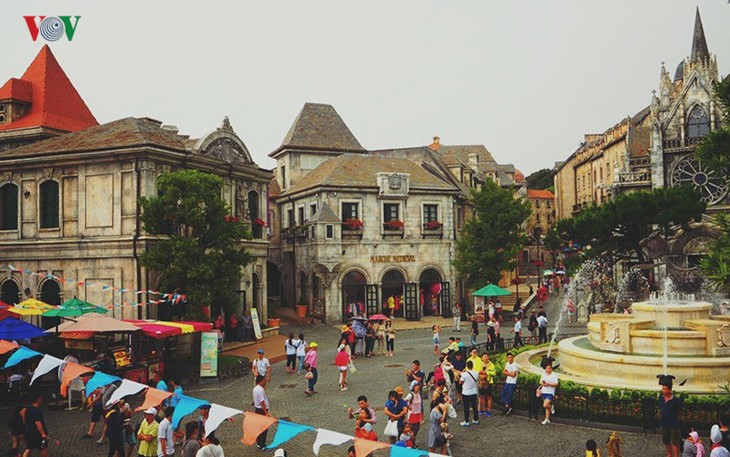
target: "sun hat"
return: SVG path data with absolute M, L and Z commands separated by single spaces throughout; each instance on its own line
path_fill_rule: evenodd
M 154 416 L 155 415 L 157 415 L 157 411 L 156 408 L 152 407 L 151 407 L 146 410 L 145 410 L 144 414 L 150 414 Z
M 400 395 L 402 395 L 404 393 L 404 389 L 400 386 L 396 386 L 394 389 L 394 391 Z
M 722 433 L 720 430 L 719 426 L 716 424 L 712 426 L 710 434 L 711 441 L 716 444 L 721 442 L 722 440 Z
M 310 342 L 309 347 L 312 348 L 318 347 L 318 344 L 315 342 Z
M 264 354 L 264 350 L 262 349 L 258 349 L 258 354 Z

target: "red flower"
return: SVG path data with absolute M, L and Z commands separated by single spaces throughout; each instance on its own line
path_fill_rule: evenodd
M 226 215 L 224 218 L 226 222 L 231 222 L 232 218 L 230 215 Z
M 387 222 L 386 221 L 385 225 L 390 228 L 396 229 L 400 229 L 404 227 L 404 222 L 399 220 L 392 220 Z
M 266 222 L 261 219 L 257 218 L 252 222 L 256 225 L 261 226 L 263 226 L 262 227 L 266 225 Z
M 427 229 L 434 230 L 442 227 L 443 224 L 439 221 L 433 220 L 435 221 L 429 221 L 426 225 Z
M 354 230 L 355 230 L 359 229 L 363 227 L 363 222 L 360 220 L 356 218 L 350 218 L 345 220 L 344 220 L 342 224 L 345 229 Z

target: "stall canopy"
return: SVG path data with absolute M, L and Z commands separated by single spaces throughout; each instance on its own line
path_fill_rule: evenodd
M 111 333 L 134 332 L 138 330 L 138 327 L 126 322 L 114 318 L 99 314 L 91 313 L 79 317 L 72 321 L 62 323 L 56 328 L 47 330 L 48 333 L 64 332 L 62 333 L 72 332 L 76 333 L 83 332 L 92 332 L 96 333 L 105 332 Z
M 0 320 L 0 339 L 12 340 L 25 339 L 41 336 L 45 333 L 42 328 L 36 326 L 14 318 L 12 316 L 4 319 Z
M 134 325 L 141 329 L 144 334 L 153 338 L 161 339 L 177 335 L 208 331 L 212 330 L 212 324 L 204 322 L 195 322 L 187 321 L 175 322 L 165 321 L 143 320 L 124 320 L 126 322 Z
M 91 313 L 104 314 L 108 312 L 107 309 L 97 306 L 74 297 L 60 305 L 62 306 L 47 311 L 42 314 L 45 317 L 76 317 Z
M 12 307 L 8 308 L 8 311 L 20 315 L 24 316 L 37 315 L 41 315 L 46 312 L 55 308 L 54 306 L 50 305 L 34 298 L 30 298 Z
M 510 295 L 513 293 L 510 291 L 502 288 L 494 284 L 490 284 L 473 293 L 474 296 L 483 296 L 487 297 L 494 296 L 503 296 Z
M 8 311 L 12 306 L 13 305 L 9 305 L 4 302 L 0 301 L 0 319 L 3 319 L 7 317 L 14 316 Z

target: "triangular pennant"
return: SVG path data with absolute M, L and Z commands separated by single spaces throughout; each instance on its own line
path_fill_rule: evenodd
M 394 446 L 391 447 L 390 457 L 420 457 L 429 455 L 428 451 L 410 448 L 399 446 Z
M 8 368 L 16 365 L 22 361 L 31 358 L 38 356 L 43 356 L 43 354 L 25 347 L 21 345 L 8 359 L 5 364 L 3 368 Z
M 201 406 L 210 404 L 209 402 L 188 396 L 175 394 L 179 400 L 175 408 L 172 418 L 172 425 L 174 429 L 177 429 L 180 422 L 187 415 L 192 413 Z
M 32 385 L 35 380 L 40 377 L 63 364 L 63 360 L 52 356 L 47 354 L 45 354 L 34 371 L 30 384 Z
M 266 416 L 250 412 L 246 412 L 243 422 L 243 437 L 241 440 L 242 444 L 251 445 L 255 443 L 258 436 L 266 430 L 278 420 L 270 416 Z
M 222 422 L 236 415 L 244 413 L 243 411 L 223 406 L 212 402 L 208 418 L 205 422 L 203 432 L 206 437 L 217 429 Z
M 18 348 L 20 346 L 19 345 L 15 343 L 10 341 L 0 340 L 0 355 L 5 354 Z
M 313 445 L 313 453 L 318 456 L 321 446 L 326 444 L 331 445 L 337 446 L 342 444 L 354 438 L 352 436 L 346 435 L 341 433 L 323 429 L 317 429 L 318 433 L 315 441 Z
M 149 388 L 145 394 L 145 400 L 142 405 L 138 407 L 135 411 L 139 412 L 147 409 L 153 407 L 159 410 L 159 406 L 169 397 L 173 395 L 171 392 L 162 391 L 154 388 Z
M 67 396 L 68 385 L 75 379 L 85 373 L 91 372 L 95 371 L 89 367 L 75 363 L 67 362 L 63 370 L 61 383 L 60 390 L 62 396 L 65 397 Z
M 355 445 L 355 454 L 358 456 L 368 456 L 376 450 L 386 448 L 390 446 L 390 444 L 377 441 L 374 441 L 361 438 L 354 438 Z
M 85 393 L 87 397 L 97 388 L 106 386 L 112 383 L 117 381 L 121 381 L 121 378 L 101 372 L 96 371 L 94 375 L 90 378 L 85 387 Z
M 123 379 L 119 387 L 113 392 L 111 397 L 108 401 L 106 406 L 108 406 L 115 403 L 119 400 L 125 397 L 130 395 L 134 395 L 149 387 L 147 385 L 135 382 L 127 379 Z
M 306 431 L 315 431 L 314 427 L 294 423 L 282 420 L 279 419 L 276 433 L 272 442 L 267 447 L 267 449 L 273 449 L 289 441 L 299 434 Z

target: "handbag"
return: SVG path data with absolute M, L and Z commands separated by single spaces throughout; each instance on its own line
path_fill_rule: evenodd
M 397 421 L 389 420 L 385 427 L 384 434 L 385 436 L 394 437 L 398 437 L 398 423 Z
M 357 371 L 356 367 L 354 366 L 353 362 L 349 362 L 348 364 L 348 368 L 351 374 L 352 373 L 356 373 Z
M 542 387 L 538 387 L 536 390 L 536 397 L 541 398 L 542 396 Z
M 458 414 L 456 410 L 452 404 L 449 404 L 448 413 L 448 417 L 454 419 L 458 417 Z
M 310 380 L 314 378 L 314 373 L 310 371 L 307 371 L 305 374 L 304 379 L 306 380 Z

